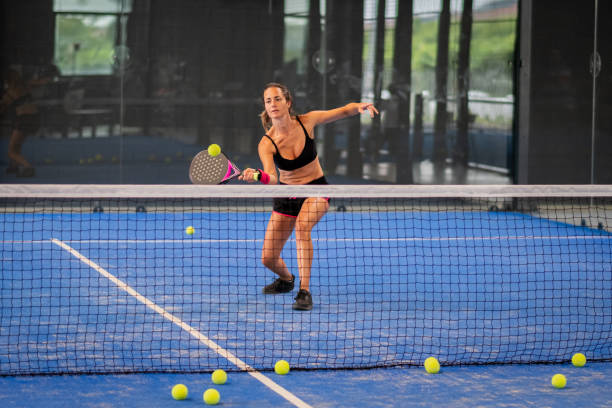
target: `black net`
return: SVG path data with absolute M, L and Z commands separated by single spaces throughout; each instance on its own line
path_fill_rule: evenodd
M 440 195 L 436 187 L 424 189 L 434 197 L 418 196 L 411 187 L 352 186 L 343 193 L 343 186 L 295 189 L 230 186 L 208 188 L 155 186 L 78 187 L 5 187 L 0 190 L 0 300 L 0 374 L 167 372 L 194 372 L 215 370 L 271 369 L 281 357 L 299 369 L 334 369 L 421 364 L 427 356 L 436 356 L 442 364 L 563 362 L 579 351 L 592 360 L 612 359 L 612 194 L 568 196 L 568 188 L 532 189 L 538 196 L 484 193 L 486 188 L 467 187 Z M 278 254 L 295 278 L 295 288 L 279 295 L 261 293 L 277 276 L 261 263 L 277 267 Z M 271 216 L 273 197 L 308 195 L 296 219 L 278 209 Z M 293 310 L 294 299 L 305 282 L 309 263 L 312 311 Z M 310 231 L 308 219 L 317 218 L 328 209 Z

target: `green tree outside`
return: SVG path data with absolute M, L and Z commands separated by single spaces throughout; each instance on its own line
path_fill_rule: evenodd
M 55 62 L 63 75 L 96 74 L 110 74 L 112 70 L 112 60 L 116 31 L 116 16 L 102 16 L 80 15 L 73 14 L 61 15 L 57 16 Z M 78 48 L 74 44 L 78 44 Z

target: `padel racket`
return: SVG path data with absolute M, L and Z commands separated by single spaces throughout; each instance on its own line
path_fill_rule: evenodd
M 241 174 L 241 170 L 227 158 L 223 151 L 216 156 L 211 156 L 207 150 L 203 150 L 194 157 L 190 165 L 189 174 L 190 179 L 193 184 L 224 184 L 237 177 Z

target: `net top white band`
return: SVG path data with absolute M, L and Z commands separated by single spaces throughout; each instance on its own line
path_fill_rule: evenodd
M 335 198 L 454 198 L 495 197 L 612 197 L 612 185 L 322 185 L 263 185 L 259 184 L 247 185 L 118 185 L 54 184 L 0 184 L 0 198 L 174 198 L 261 198 L 284 197 L 306 197 L 321 196 Z

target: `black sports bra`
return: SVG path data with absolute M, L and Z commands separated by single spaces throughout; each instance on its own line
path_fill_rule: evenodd
M 276 152 L 273 156 L 274 162 L 279 169 L 287 171 L 295 170 L 309 164 L 317 158 L 316 146 L 313 139 L 309 137 L 308 133 L 300 120 L 298 116 L 295 117 L 303 129 L 305 137 L 305 145 L 300 155 L 295 159 L 289 160 L 282 157 L 277 146 L 272 139 L 266 133 L 264 136 L 268 137 L 276 149 Z

